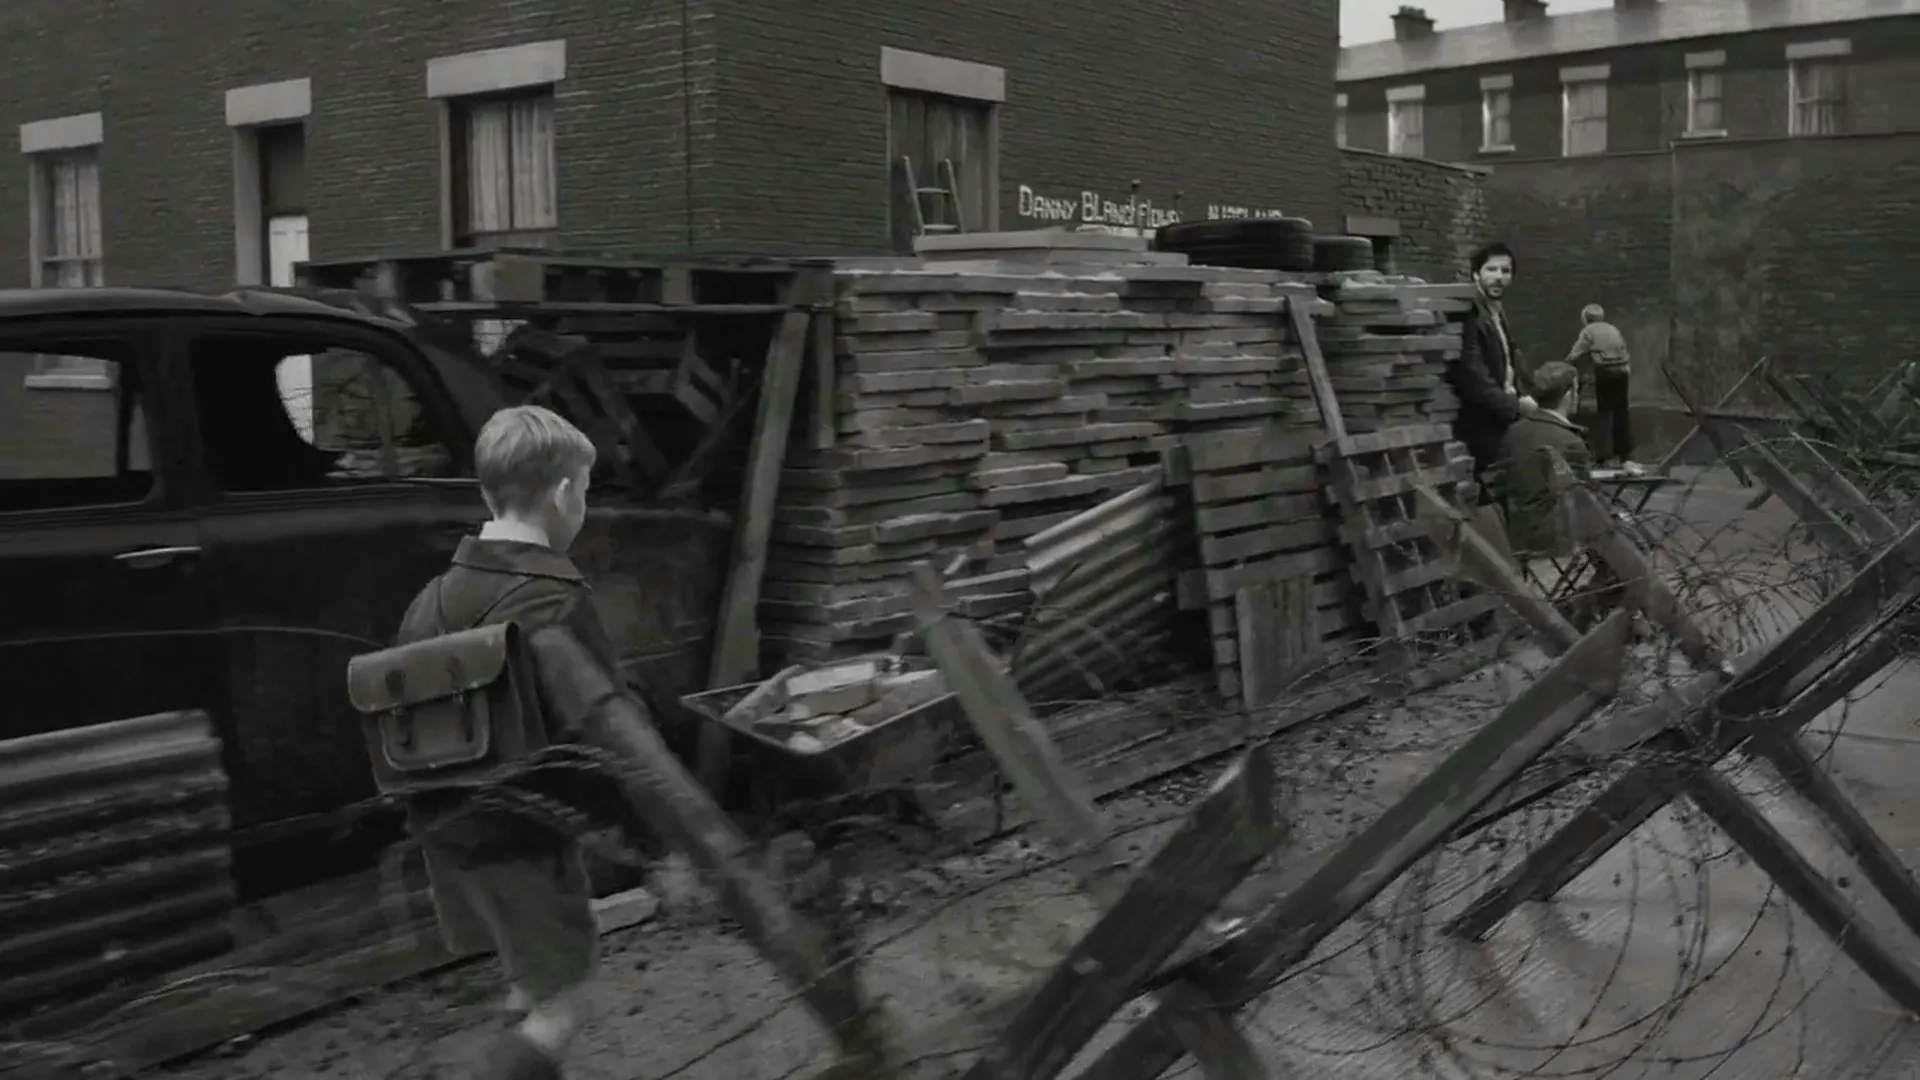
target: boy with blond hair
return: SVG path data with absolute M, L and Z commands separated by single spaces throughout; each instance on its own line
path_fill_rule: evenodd
M 402 646 L 482 626 L 512 622 L 525 640 L 549 739 L 556 743 L 603 743 L 607 724 L 645 720 L 644 708 L 623 690 L 616 649 L 594 609 L 590 589 L 566 553 L 583 526 L 595 447 L 574 425 L 545 408 L 519 405 L 493 414 L 478 436 L 473 460 L 491 520 L 460 543 L 448 570 L 426 586 L 406 612 L 397 639 Z M 559 1077 L 563 1052 L 584 1019 L 582 990 L 596 966 L 598 931 L 579 842 L 552 825 L 479 802 L 473 789 L 451 788 L 409 794 L 409 825 L 423 850 L 442 936 L 455 956 L 495 949 L 509 983 L 508 1009 L 520 1019 L 486 1055 L 477 1076 L 510 1080 Z
M 1632 443 L 1630 412 L 1631 353 L 1622 332 L 1606 318 L 1606 311 L 1597 303 L 1589 303 L 1581 311 L 1582 327 L 1565 361 L 1577 371 L 1583 385 L 1591 390 L 1591 428 L 1589 442 L 1595 466 L 1618 465 L 1630 471 L 1639 471 L 1639 467 L 1631 461 Z

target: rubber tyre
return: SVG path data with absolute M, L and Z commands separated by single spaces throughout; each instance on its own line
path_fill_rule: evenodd
M 1345 236 L 1317 237 L 1313 242 L 1313 269 L 1322 272 L 1345 272 L 1371 270 L 1376 269 L 1376 255 L 1373 241 L 1365 237 Z

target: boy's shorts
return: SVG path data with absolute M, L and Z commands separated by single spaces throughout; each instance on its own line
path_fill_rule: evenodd
M 458 956 L 496 949 L 508 980 L 539 1004 L 586 981 L 597 961 L 598 925 L 591 907 L 591 892 L 579 844 L 571 838 L 520 819 L 488 814 L 468 818 L 436 830 L 421 842 L 442 936 L 448 950 Z

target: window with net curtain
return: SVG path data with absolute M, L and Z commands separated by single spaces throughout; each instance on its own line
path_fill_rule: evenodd
M 36 160 L 40 183 L 39 283 L 44 287 L 90 287 L 103 285 L 100 170 L 96 150 L 90 149 L 45 155 Z M 91 357 L 36 356 L 33 367 L 40 374 L 111 376 L 112 366 L 106 361 Z
M 1839 63 L 1829 60 L 1800 60 L 1792 63 L 1789 75 L 1792 104 L 1790 134 L 1797 137 L 1840 134 L 1840 114 L 1844 99 L 1844 73 Z
M 547 246 L 557 225 L 557 206 L 553 96 L 549 92 L 472 99 L 462 103 L 456 119 L 462 144 L 459 237 L 460 245 Z

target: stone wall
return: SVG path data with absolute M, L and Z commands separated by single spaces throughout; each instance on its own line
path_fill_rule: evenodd
M 1519 280 L 1506 305 L 1522 350 L 1534 360 L 1562 356 L 1578 327 L 1578 312 L 1584 303 L 1600 302 L 1626 333 L 1635 354 L 1634 398 L 1643 402 L 1672 403 L 1661 368 L 1668 366 L 1694 397 L 1710 402 L 1763 354 L 1787 370 L 1831 373 L 1864 389 L 1901 362 L 1920 354 L 1920 322 L 1911 315 L 1916 268 L 1910 253 L 1920 246 L 1920 134 L 1742 141 L 1679 145 L 1669 152 L 1566 161 L 1518 162 L 1498 168 L 1486 182 L 1494 229 L 1519 250 Z M 1747 404 L 1778 405 L 1762 392 Z
M 1388 219 L 1396 223 L 1399 235 L 1385 241 L 1386 255 L 1384 269 L 1437 282 L 1462 280 L 1471 251 L 1489 237 L 1489 226 L 1483 182 L 1487 170 L 1416 158 L 1398 157 L 1368 150 L 1348 149 L 1342 150 L 1341 222 L 1336 226 L 1343 231 L 1368 231 L 1356 218 Z

